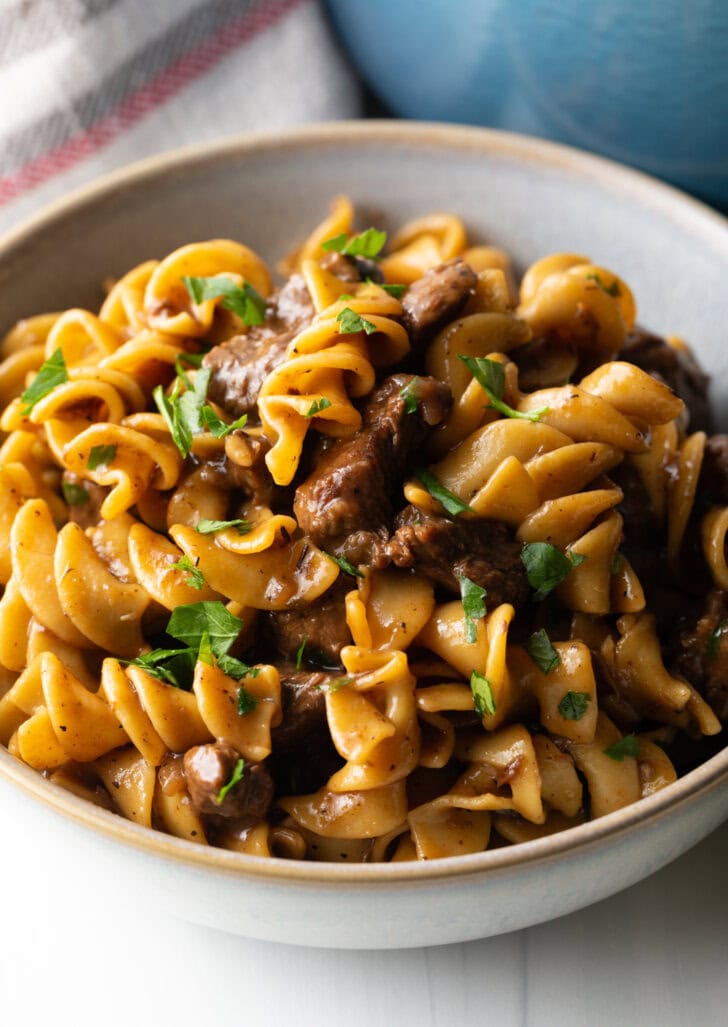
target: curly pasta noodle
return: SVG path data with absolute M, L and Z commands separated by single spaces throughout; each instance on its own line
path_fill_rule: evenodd
M 564 252 L 543 257 L 518 280 L 504 250 L 471 242 L 459 216 L 433 212 L 403 226 L 389 241 L 375 228 L 356 235 L 352 202 L 339 196 L 325 219 L 278 268 L 290 281 L 276 290 L 265 262 L 242 243 L 221 239 L 187 245 L 133 268 L 109 288 L 98 312 L 75 309 L 27 317 L 0 341 L 0 744 L 54 783 L 141 825 L 194 842 L 270 858 L 366 861 L 434 859 L 532 840 L 614 811 L 671 784 L 678 776 L 670 754 L 679 745 L 681 769 L 704 758 L 728 714 L 728 562 L 728 440 L 689 420 L 692 398 L 641 358 L 640 346 L 656 346 L 665 367 L 693 360 L 684 343 L 639 333 L 633 294 L 619 275 L 584 256 Z

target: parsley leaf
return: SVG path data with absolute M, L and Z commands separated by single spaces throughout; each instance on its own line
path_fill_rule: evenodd
M 337 316 L 336 319 L 340 326 L 339 329 L 340 334 L 350 334 L 365 331 L 368 336 L 377 331 L 376 325 L 369 321 L 363 318 L 349 307 L 345 307 Z
M 227 653 L 239 635 L 243 625 L 242 620 L 230 613 L 221 601 L 203 601 L 195 603 L 179 606 L 172 613 L 167 629 L 168 634 L 198 650 L 205 632 L 209 635 L 211 650 L 218 659 Z
M 595 273 L 590 273 L 585 276 L 586 279 L 594 281 L 602 291 L 614 298 L 620 297 L 621 293 L 619 282 L 615 279 L 610 286 L 606 286 L 599 275 Z
M 314 400 L 311 404 L 305 415 L 306 418 L 311 418 L 322 411 L 330 407 L 331 407 L 331 402 L 327 397 L 322 397 L 318 400 Z
M 198 590 L 202 590 L 205 584 L 205 579 L 202 573 L 196 565 L 186 553 L 180 560 L 175 563 L 171 564 L 171 567 L 179 570 L 189 572 L 189 576 L 184 579 L 185 584 Z
M 181 420 L 179 403 L 181 384 L 182 380 L 178 377 L 171 393 L 168 397 L 161 384 L 155 387 L 152 394 L 155 404 L 166 422 L 170 432 L 172 439 L 183 457 L 187 457 L 192 445 L 192 431 L 185 421 Z
M 604 754 L 616 761 L 622 762 L 626 756 L 635 757 L 639 754 L 639 742 L 634 734 L 630 734 L 623 737 L 611 746 L 604 750 Z
M 418 402 L 417 392 L 420 381 L 419 377 L 415 376 L 401 389 L 399 394 L 405 400 L 405 410 L 408 415 L 416 412 L 418 408 Z
M 237 701 L 237 709 L 238 715 L 242 717 L 256 709 L 258 699 L 249 692 L 241 685 L 238 690 Z
M 59 385 L 68 381 L 68 374 L 62 350 L 59 346 L 51 356 L 41 366 L 32 382 L 22 393 L 20 399 L 25 405 L 21 412 L 23 416 L 28 415 L 37 403 Z
M 367 284 L 377 285 L 394 298 L 400 298 L 408 287 L 405 284 L 391 283 L 375 283 L 369 278 L 366 279 Z
M 136 666 L 140 667 L 152 676 L 182 690 L 189 691 L 192 686 L 195 666 L 198 655 L 198 648 L 186 648 L 184 649 L 156 649 L 149 652 L 127 662 L 131 666 Z
M 228 676 L 239 680 L 244 677 L 256 677 L 260 674 L 260 669 L 256 667 L 251 667 L 242 661 L 227 654 L 222 654 L 217 657 L 217 664 L 220 670 Z
M 117 448 L 115 444 L 93 446 L 90 451 L 87 461 L 87 466 L 89 470 L 106 469 L 113 461 L 116 455 Z
M 529 585 L 536 590 L 533 598 L 537 601 L 542 600 L 565 579 L 571 570 L 586 559 L 585 555 L 571 552 L 566 554 L 550 543 L 537 542 L 524 545 L 520 556 L 526 570 Z
M 707 655 L 710 660 L 717 659 L 721 639 L 728 629 L 728 620 L 724 620 L 716 628 L 709 637 L 707 645 Z
M 296 654 L 295 666 L 297 671 L 301 671 L 303 657 L 306 645 L 308 641 L 308 635 L 304 635 L 304 636 Z
M 548 674 L 558 666 L 561 661 L 560 655 L 553 646 L 545 629 L 540 629 L 532 634 L 529 639 L 527 645 L 527 650 L 529 654 L 539 667 L 544 674 Z
M 351 564 L 351 562 L 344 557 L 339 557 L 322 550 L 327 558 L 336 564 L 346 573 L 354 577 L 363 578 L 364 574 Z
M 196 531 L 201 534 L 211 534 L 231 528 L 236 528 L 239 535 L 248 534 L 251 530 L 252 526 L 251 522 L 242 519 L 222 520 L 216 520 L 205 518 L 200 518 L 195 527 Z
M 217 805 L 221 805 L 227 795 L 235 785 L 239 783 L 243 777 L 245 762 L 242 756 L 237 762 L 229 781 L 225 785 L 221 787 L 217 795 L 216 800 Z
M 206 404 L 202 407 L 201 414 L 203 424 L 211 433 L 216 438 L 221 438 L 225 437 L 235 430 L 241 429 L 247 424 L 247 414 L 242 415 L 239 419 L 229 424 L 223 421 L 215 412 L 212 407 Z
M 61 487 L 64 498 L 66 502 L 69 506 L 79 506 L 84 504 L 89 501 L 90 497 L 88 491 L 80 485 L 69 482 L 63 482 Z
M 550 410 L 546 406 L 535 411 L 527 412 L 517 411 L 502 401 L 505 389 L 505 371 L 503 366 L 500 362 L 484 358 L 473 358 L 462 354 L 458 354 L 459 359 L 465 364 L 486 393 L 492 407 L 507 417 L 537 422 Z
M 624 558 L 621 553 L 617 552 L 614 557 L 612 561 L 610 570 L 612 575 L 616 575 L 622 572 L 624 564 Z
M 175 372 L 179 377 L 186 378 L 186 372 L 183 364 L 186 364 L 188 368 L 200 369 L 205 353 L 193 353 L 179 352 L 175 361 Z M 188 384 L 186 380 L 184 384 Z
M 487 591 L 464 575 L 459 575 L 458 579 L 465 617 L 466 635 L 467 642 L 473 645 L 477 640 L 477 629 L 476 620 L 484 618 L 486 612 L 485 599 Z
M 558 708 L 559 712 L 564 719 L 576 721 L 580 720 L 586 712 L 588 704 L 591 700 L 591 696 L 587 693 L 581 692 L 567 691 L 559 703 Z
M 221 306 L 237 315 L 247 327 L 264 323 L 267 304 L 265 299 L 245 280 L 241 287 L 228 275 L 220 274 L 208 277 L 183 276 L 182 280 L 193 301 L 198 304 L 204 301 L 222 297 Z
M 474 670 L 471 675 L 470 685 L 473 696 L 475 708 L 479 716 L 483 717 L 487 714 L 494 714 L 496 710 L 496 706 L 490 683 L 485 676 Z
M 197 654 L 197 660 L 202 662 L 209 666 L 213 666 L 213 652 L 210 637 L 208 631 L 203 631 Z
M 433 498 L 439 501 L 446 511 L 453 516 L 465 512 L 474 512 L 470 506 L 462 501 L 440 483 L 432 473 L 424 469 L 420 469 L 415 472 L 415 477 L 422 483 Z
M 342 233 L 322 243 L 322 249 L 327 252 L 336 251 L 349 256 L 357 256 L 372 259 L 377 259 L 387 240 L 387 233 L 371 227 L 348 240 L 347 233 Z
M 333 680 L 326 686 L 325 690 L 332 694 L 336 694 L 340 689 L 349 685 L 353 682 L 353 678 L 343 676 Z

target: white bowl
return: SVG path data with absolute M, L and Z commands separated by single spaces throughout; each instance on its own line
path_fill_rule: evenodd
M 554 250 L 581 252 L 618 271 L 635 290 L 642 323 L 659 332 L 685 335 L 715 377 L 718 413 L 728 410 L 728 389 L 720 389 L 728 353 L 722 342 L 728 320 L 728 227 L 723 219 L 690 199 L 639 174 L 560 146 L 497 132 L 432 125 L 370 122 L 306 128 L 280 136 L 247 137 L 144 162 L 111 176 L 50 209 L 0 241 L 0 330 L 19 318 L 44 309 L 98 303 L 101 279 L 191 240 L 221 236 L 239 238 L 271 260 L 281 256 L 318 221 L 333 196 L 344 191 L 353 198 L 365 223 L 390 226 L 431 210 L 451 210 L 463 216 L 472 236 L 504 246 L 520 266 Z M 199 846 L 139 827 L 55 787 L 1 750 L 0 788 L 6 823 L 21 823 L 52 849 L 55 870 L 67 859 L 103 869 L 104 878 L 149 907 L 163 906 L 194 921 L 253 937 L 317 946 L 383 948 L 432 945 L 484 937 L 531 925 L 588 905 L 634 883 L 680 855 L 728 816 L 728 749 L 659 793 L 600 820 L 527 844 L 426 863 L 348 865 L 266 860 Z

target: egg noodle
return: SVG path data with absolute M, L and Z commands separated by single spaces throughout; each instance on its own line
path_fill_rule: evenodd
M 530 266 L 518 288 L 507 255 L 497 248 L 471 245 L 459 217 L 436 213 L 409 223 L 381 250 L 354 232 L 352 203 L 339 197 L 327 218 L 280 267 L 302 278 L 314 311 L 265 375 L 247 420 L 214 399 L 215 368 L 199 355 L 259 327 L 274 286 L 268 266 L 246 246 L 226 239 L 195 243 L 139 265 L 111 285 L 98 314 L 78 309 L 29 317 L 9 330 L 0 345 L 0 744 L 56 784 L 136 822 L 194 842 L 279 858 L 363 861 L 434 859 L 534 839 L 610 813 L 668 785 L 703 757 L 701 738 L 722 730 L 705 689 L 677 669 L 625 538 L 623 473 L 637 483 L 654 516 L 664 567 L 680 582 L 686 560 L 701 563 L 709 586 L 728 590 L 728 508 L 700 497 L 700 470 L 708 435 L 686 432 L 685 404 L 667 385 L 619 354 L 635 328 L 634 296 L 620 276 L 578 254 L 553 254 Z M 291 491 L 325 454 L 366 429 L 366 403 L 383 380 L 403 369 L 448 385 L 452 404 L 407 468 L 392 503 L 442 527 L 497 522 L 520 553 L 518 573 L 529 585 L 524 604 L 496 601 L 466 573 L 458 576 L 460 596 L 415 564 L 374 567 L 318 543 L 299 526 Z M 408 290 L 433 268 L 460 256 L 477 280 L 461 307 L 416 342 L 404 315 Z M 332 665 L 306 644 L 305 611 L 338 593 L 349 639 Z M 190 752 L 209 753 L 218 743 L 226 755 L 225 778 L 202 803 L 189 783 Z M 319 719 L 282 765 L 278 758 L 307 673 L 306 697 Z M 279 656 L 266 625 L 283 611 L 303 616 L 296 658 Z M 356 244 L 362 238 L 360 264 L 380 272 L 342 277 L 332 250 L 356 268 Z M 263 804 L 251 800 L 255 768 L 274 782 Z M 704 643 L 723 658 L 721 623 Z M 254 468 L 264 487 L 248 486 Z

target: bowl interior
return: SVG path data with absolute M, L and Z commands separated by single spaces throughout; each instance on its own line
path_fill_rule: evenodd
M 362 229 L 371 223 L 391 230 L 409 218 L 439 209 L 461 214 L 474 240 L 492 242 L 507 249 L 520 269 L 550 251 L 582 252 L 624 276 L 636 295 L 641 323 L 657 331 L 685 336 L 714 377 L 714 398 L 720 416 L 728 413 L 728 389 L 722 384 L 728 356 L 722 340 L 728 318 L 728 296 L 723 273 L 728 263 L 728 229 L 721 218 L 673 190 L 613 164 L 553 145 L 493 131 L 373 122 L 306 128 L 282 137 L 246 137 L 196 151 L 186 151 L 136 165 L 65 201 L 0 241 L 0 332 L 22 316 L 63 307 L 99 305 L 103 277 L 117 276 L 144 259 L 161 256 L 185 242 L 223 236 L 241 240 L 272 261 L 284 255 L 321 219 L 334 195 L 346 192 L 356 204 Z M 694 779 L 703 785 L 728 771 L 727 749 Z M 574 829 L 583 838 L 604 836 L 606 824 Z M 672 787 L 676 799 L 685 799 L 692 787 L 686 778 Z M 165 848 L 192 852 L 191 844 L 165 838 Z M 535 843 L 521 847 L 523 859 L 547 847 Z M 486 853 L 471 863 L 503 860 L 502 853 Z M 109 819 L 90 808 L 85 822 Z M 655 810 L 664 805 L 666 795 L 650 805 Z M 615 830 L 626 821 L 613 813 Z

